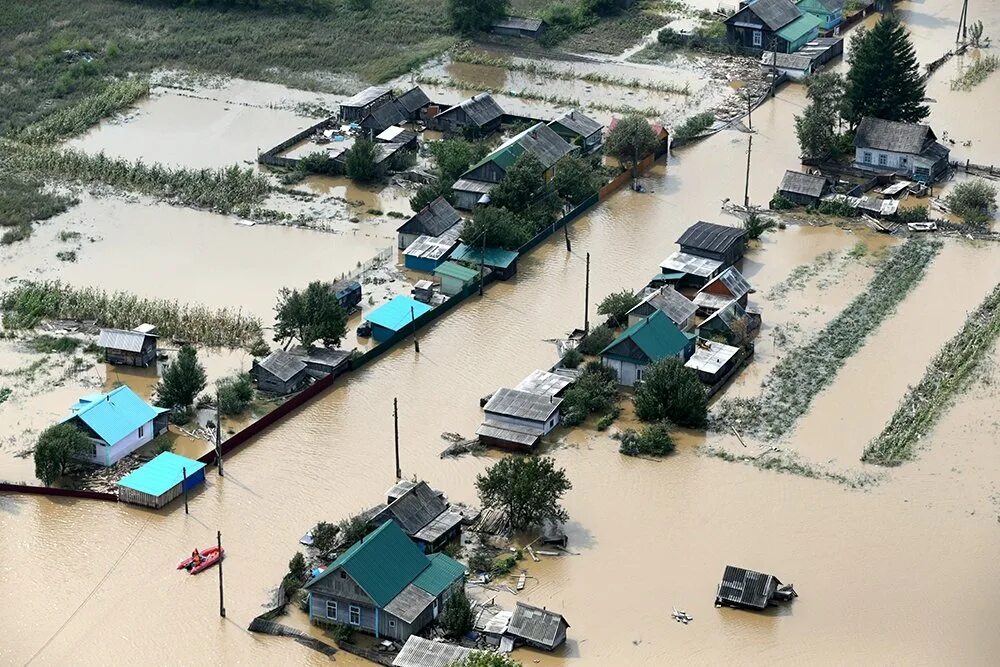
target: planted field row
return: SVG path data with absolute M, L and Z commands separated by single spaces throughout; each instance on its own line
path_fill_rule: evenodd
M 787 474 L 791 474 L 814 479 L 823 479 L 854 488 L 865 488 L 879 481 L 878 476 L 862 472 L 853 474 L 831 470 L 813 465 L 802 460 L 796 455 L 790 452 L 780 453 L 764 452 L 756 456 L 741 456 L 734 454 L 727 450 L 706 445 L 698 448 L 698 453 L 731 462 L 743 462 L 762 470 L 767 470 Z
M 53 143 L 80 134 L 99 121 L 132 105 L 139 99 L 149 94 L 149 83 L 145 80 L 129 80 L 111 82 L 99 93 L 86 97 L 74 105 L 63 108 L 49 115 L 39 122 L 24 129 L 18 135 L 18 140 L 29 143 Z
M 764 382 L 765 389 L 760 397 L 752 399 L 731 399 L 721 402 L 714 420 L 734 425 L 758 437 L 769 440 L 780 437 L 789 431 L 800 417 L 807 412 L 815 396 L 832 382 L 837 372 L 852 355 L 862 348 L 868 336 L 893 313 L 896 307 L 922 278 L 928 265 L 943 245 L 937 240 L 914 239 L 897 248 L 888 261 L 883 264 L 865 290 L 807 344 L 795 349 L 776 365 Z
M 967 389 L 976 371 L 995 345 L 1000 334 L 1000 285 L 997 285 L 982 303 L 970 314 L 961 330 L 944 345 L 929 365 L 921 381 L 909 389 L 890 421 L 882 432 L 867 445 L 862 456 L 863 461 L 880 465 L 894 466 L 912 458 L 919 439 L 928 433 L 940 417 L 951 405 L 956 397 Z

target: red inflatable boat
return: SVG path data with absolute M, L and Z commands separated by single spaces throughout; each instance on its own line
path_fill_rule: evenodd
M 181 562 L 176 569 L 187 569 L 191 575 L 196 574 L 218 563 L 224 556 L 224 549 L 220 551 L 219 547 L 210 547 L 199 551 L 202 559 L 198 565 L 193 565 L 194 559 L 190 557 Z

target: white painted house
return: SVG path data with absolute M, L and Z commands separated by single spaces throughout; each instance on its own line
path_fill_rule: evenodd
M 865 116 L 858 127 L 855 138 L 856 153 L 854 166 L 867 171 L 880 172 L 893 172 L 920 182 L 933 183 L 943 176 L 949 165 L 949 149 L 938 141 L 932 129 L 925 124 L 890 121 Z
M 150 406 L 127 386 L 121 386 L 107 393 L 90 395 L 79 399 L 71 408 L 71 413 L 61 423 L 72 423 L 84 432 L 93 443 L 93 449 L 87 460 L 98 465 L 111 466 L 140 447 L 150 442 L 154 437 L 167 430 L 167 409 Z

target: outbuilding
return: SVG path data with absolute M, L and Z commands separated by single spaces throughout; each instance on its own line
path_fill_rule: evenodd
M 360 123 L 372 110 L 392 98 L 393 93 L 389 86 L 371 86 L 358 93 L 340 104 L 340 121 L 345 122 L 351 122 Z
M 455 225 L 439 236 L 422 235 L 403 251 L 404 265 L 411 270 L 430 273 L 447 260 L 450 255 L 459 243 L 460 225 Z
M 479 273 L 475 270 L 451 261 L 446 261 L 434 269 L 433 273 L 440 281 L 442 293 L 448 296 L 453 296 L 459 293 L 479 278 Z
M 399 653 L 392 662 L 392 667 L 448 667 L 457 664 L 470 656 L 482 652 L 455 644 L 439 641 L 432 641 L 412 634 L 406 641 Z
M 485 418 L 477 433 L 483 445 L 526 450 L 533 449 L 541 438 L 555 428 L 560 420 L 559 406 L 562 402 L 561 398 L 533 393 L 507 388 L 500 388 L 493 395 L 484 407 Z
M 143 324 L 133 330 L 111 329 L 101 329 L 97 344 L 105 350 L 104 356 L 106 362 L 115 365 L 123 365 L 141 367 L 146 367 L 155 362 L 157 351 L 157 337 L 154 326 L 150 324 Z
M 753 290 L 750 284 L 735 267 L 729 267 L 702 287 L 692 301 L 702 314 L 710 314 L 734 301 L 744 308 L 747 306 L 748 296 Z
M 726 566 L 722 581 L 718 586 L 715 604 L 758 610 L 764 610 L 770 605 L 789 600 L 798 596 L 792 585 L 784 586 L 780 580 L 775 576 L 730 565 Z
M 423 552 L 430 553 L 440 550 L 447 543 L 458 536 L 463 516 L 460 512 L 449 508 L 447 501 L 422 480 L 391 499 L 389 503 L 374 514 L 369 523 L 377 526 L 388 520 L 394 521 Z
M 430 106 L 431 102 L 425 92 L 419 86 L 415 86 L 397 97 L 397 101 L 405 112 L 409 120 L 413 121 L 420 120 L 423 110 Z
M 394 99 L 387 99 L 377 106 L 373 107 L 359 123 L 364 132 L 364 136 L 372 139 L 390 127 L 398 126 L 408 121 L 408 116 L 405 109 Z
M 540 39 L 544 33 L 546 26 L 545 22 L 539 19 L 528 18 L 512 16 L 506 16 L 492 23 L 491 29 L 494 34 L 535 39 Z
M 830 184 L 826 177 L 819 175 L 807 174 L 787 169 L 778 188 L 778 194 L 784 198 L 796 204 L 804 206 L 814 206 L 818 204 L 821 198 L 830 191 Z
M 419 237 L 424 235 L 437 237 L 459 224 L 462 220 L 461 216 L 444 197 L 438 197 L 397 228 L 398 247 L 401 251 L 408 247 Z
M 477 268 L 481 263 L 488 268 L 501 280 L 506 280 L 517 274 L 517 265 L 518 253 L 514 251 L 486 247 L 485 252 L 479 249 L 471 247 L 465 244 L 461 244 L 452 252 L 451 257 L 454 261 L 466 263 Z
M 84 459 L 94 464 L 109 467 L 116 463 L 167 430 L 169 409 L 151 406 L 125 384 L 106 393 L 81 397 L 71 408 L 71 414 L 59 423 L 72 423 L 87 435 L 92 444 L 92 449 Z
M 723 262 L 713 259 L 698 256 L 684 252 L 678 251 L 672 254 L 661 262 L 660 266 L 662 273 L 657 277 L 661 277 L 667 285 L 700 287 L 720 273 L 723 267 Z
M 739 361 L 739 348 L 710 340 L 702 339 L 697 342 L 694 353 L 686 362 L 685 366 L 695 371 L 701 381 L 710 386 L 715 384 L 727 376 L 733 369 Z
M 393 299 L 365 315 L 364 319 L 370 323 L 372 328 L 372 337 L 378 342 L 385 341 L 397 333 L 413 325 L 415 319 L 430 311 L 431 307 L 405 295 L 397 295 Z
M 657 311 L 661 311 L 682 331 L 691 331 L 695 325 L 695 318 L 698 308 L 691 300 L 678 292 L 671 285 L 666 285 L 657 289 L 650 290 L 637 305 L 627 313 L 629 327 L 634 325 Z
M 514 646 L 521 645 L 526 645 L 547 651 L 551 651 L 562 645 L 566 640 L 567 630 L 570 626 L 562 615 L 553 611 L 519 602 L 517 602 L 509 623 L 505 636 L 513 639 Z
M 349 312 L 355 308 L 361 301 L 362 297 L 362 289 L 361 285 L 357 280 L 351 279 L 343 279 L 333 284 L 333 290 L 341 306 L 344 310 Z
M 643 374 L 650 365 L 663 359 L 674 358 L 684 361 L 692 355 L 694 348 L 694 341 L 682 332 L 663 312 L 657 310 L 651 315 L 628 328 L 623 332 L 601 352 L 601 364 L 616 371 L 620 385 L 632 386 L 643 380 Z
M 746 231 L 740 228 L 715 224 L 703 221 L 699 221 L 687 229 L 677 241 L 682 253 L 718 261 L 725 267 L 733 265 L 743 257 L 746 235 Z
M 440 112 L 433 117 L 431 125 L 435 128 L 448 134 L 462 134 L 467 128 L 471 133 L 483 136 L 499 129 L 504 114 L 503 110 L 489 93 L 481 93 L 473 97 L 465 100 L 459 104 Z
M 292 393 L 305 387 L 309 381 L 308 367 L 302 357 L 283 350 L 276 350 L 260 361 L 254 360 L 249 373 L 255 382 L 257 389 L 266 392 L 281 395 Z
M 177 497 L 205 482 L 204 463 L 169 452 L 163 452 L 117 482 L 117 493 L 120 501 L 160 509 Z
M 604 125 L 577 110 L 571 110 L 562 116 L 550 122 L 549 127 L 569 143 L 579 147 L 584 154 L 590 153 L 601 147 Z

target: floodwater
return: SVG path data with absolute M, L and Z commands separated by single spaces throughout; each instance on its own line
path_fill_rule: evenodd
M 555 360 L 551 340 L 583 323 L 584 253 L 591 253 L 591 316 L 603 294 L 644 284 L 684 228 L 697 219 L 732 222 L 718 211 L 722 198 L 742 198 L 747 135 L 730 131 L 684 150 L 644 179 L 651 193 L 620 192 L 573 224 L 571 254 L 556 237 L 522 260 L 517 279 L 493 286 L 421 332 L 421 355 L 403 344 L 229 458 L 224 480 L 212 473 L 186 515 L 176 506 L 156 513 L 117 505 L 0 496 L 0 597 L 0 625 L 9 639 L 0 644 L 0 662 L 51 664 L 126 664 L 171 663 L 328 664 L 329 660 L 287 639 L 250 635 L 245 629 L 280 579 L 302 533 L 317 520 L 336 520 L 376 502 L 393 480 L 391 398 L 399 396 L 403 475 L 422 477 L 457 500 L 474 501 L 474 479 L 496 456 L 439 460 L 443 431 L 471 434 L 482 418 L 477 398 Z M 831 664 L 993 664 L 1000 644 L 995 628 L 1000 601 L 994 586 L 998 549 L 996 382 L 977 385 L 925 440 L 917 461 L 889 472 L 884 482 L 864 492 L 697 455 L 703 441 L 729 443 L 729 436 L 679 434 L 678 453 L 660 463 L 621 457 L 609 436 L 586 428 L 563 433 L 550 451 L 575 486 L 565 498 L 572 555 L 521 564 L 533 578 L 518 599 L 560 610 L 571 624 L 567 646 L 552 656 L 522 649 L 514 655 L 528 665 L 590 665 L 762 663 Z M 997 278 L 994 267 L 976 277 L 975 266 L 998 263 L 999 248 L 952 241 L 932 264 L 926 279 L 868 341 L 882 355 L 859 353 L 837 377 L 817 407 L 863 412 L 862 436 L 887 421 L 904 386 L 890 375 L 905 363 L 902 382 L 913 382 L 936 347 L 961 327 L 962 315 Z M 853 247 L 860 238 L 873 249 L 886 241 L 827 228 L 777 230 L 747 256 L 748 272 L 765 317 L 789 321 L 807 298 L 823 311 L 809 329 L 834 315 L 872 270 L 861 263 L 844 265 L 850 275 L 825 289 L 812 288 L 778 308 L 763 296 L 794 267 Z M 783 171 L 799 164 L 791 123 L 804 98 L 799 87 L 788 87 L 754 114 L 756 166 L 749 187 L 752 201 L 767 201 Z M 726 563 L 772 572 L 802 594 L 792 605 L 760 614 L 713 608 L 715 587 Z M 225 546 L 226 620 L 218 617 L 216 573 L 191 578 L 173 567 L 193 546 L 210 544 L 221 529 Z M 863 442 L 848 446 L 838 423 L 811 425 L 815 410 L 799 426 L 812 429 L 812 443 L 793 435 L 800 451 L 826 458 L 859 454 Z M 922 25 L 956 3 L 902 3 L 903 17 Z M 873 402 L 851 393 L 857 376 L 895 396 Z M 991 133 L 989 114 L 981 113 L 960 130 L 975 139 Z M 951 37 L 946 24 L 925 33 L 943 53 Z M 686 609 L 696 620 L 686 627 L 670 620 L 670 606 Z M 733 389 L 746 393 L 760 384 L 754 373 L 743 373 Z M 893 342 L 926 336 L 918 343 L 895 352 Z M 756 364 L 770 362 L 766 337 Z M 1000 21 L 989 21 L 987 35 L 1000 30 Z

